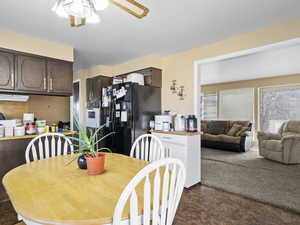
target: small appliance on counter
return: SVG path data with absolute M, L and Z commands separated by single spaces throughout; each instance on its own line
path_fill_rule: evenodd
M 186 130 L 185 126 L 186 124 L 186 120 L 184 116 L 180 114 L 176 114 L 178 115 L 175 117 L 174 129 L 175 131 L 179 131 L 182 132 Z
M 87 109 L 86 116 L 86 126 L 90 128 L 96 128 L 100 127 L 100 115 L 101 117 L 100 112 L 101 111 L 100 108 L 94 108 L 92 109 Z
M 155 118 L 155 130 L 160 131 L 170 131 L 172 122 L 172 116 L 170 115 L 156 115 Z

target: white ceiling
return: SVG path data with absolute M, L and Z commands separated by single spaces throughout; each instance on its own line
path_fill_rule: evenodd
M 0 27 L 56 42 L 70 45 L 75 48 L 75 69 L 84 68 L 99 64 L 106 65 L 118 64 L 132 59 L 150 54 L 166 55 L 190 49 L 195 47 L 268 26 L 292 18 L 300 17 L 300 0 L 295 0 L 171 0 L 138 0 L 150 9 L 149 15 L 141 20 L 137 19 L 112 5 L 101 13 L 102 23 L 95 25 L 87 25 L 81 28 L 71 28 L 67 20 L 57 17 L 50 9 L 56 0 L 0 0 Z

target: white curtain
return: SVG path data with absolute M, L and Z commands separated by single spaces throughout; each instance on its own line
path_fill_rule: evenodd
M 219 119 L 228 120 L 248 120 L 253 122 L 254 112 L 253 113 L 254 103 L 254 89 L 252 88 L 244 88 L 242 89 L 237 89 L 223 90 L 219 92 Z
M 218 112 L 217 97 L 217 93 L 212 93 L 208 94 L 204 94 L 202 97 L 202 119 L 205 120 L 214 120 L 218 118 Z

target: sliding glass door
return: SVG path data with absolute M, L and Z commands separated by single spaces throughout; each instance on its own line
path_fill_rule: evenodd
M 268 87 L 260 88 L 259 93 L 260 93 L 259 114 L 260 130 L 264 131 L 273 132 L 277 132 L 283 122 L 289 120 L 300 120 L 300 84 L 295 85 L 281 86 Z

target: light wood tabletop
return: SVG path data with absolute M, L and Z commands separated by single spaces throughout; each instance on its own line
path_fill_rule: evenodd
M 102 224 L 111 223 L 115 207 L 121 193 L 132 178 L 143 168 L 149 163 L 144 161 L 117 154 L 107 153 L 105 166 L 106 172 L 100 175 L 94 176 L 87 175 L 86 171 L 78 169 L 76 160 L 67 165 L 74 156 L 60 156 L 37 161 L 17 167 L 6 174 L 2 180 L 11 201 L 15 209 L 24 219 L 41 224 L 69 225 Z M 136 189 L 140 203 L 139 206 L 142 207 L 143 197 L 143 190 L 142 185 Z M 124 209 L 123 219 L 127 219 L 129 214 L 129 206 Z M 139 208 L 141 214 L 143 209 Z

